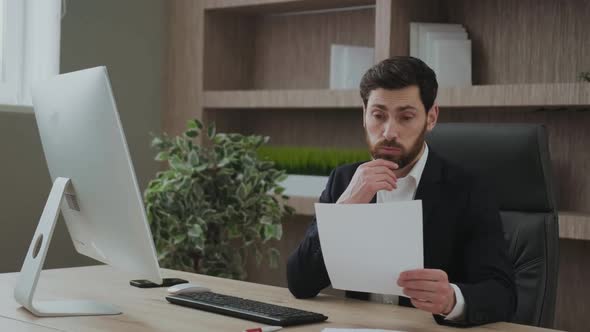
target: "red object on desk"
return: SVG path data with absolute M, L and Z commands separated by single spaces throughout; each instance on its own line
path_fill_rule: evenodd
M 242 332 L 272 332 L 280 330 L 283 327 L 277 326 L 266 326 L 268 327 L 263 327 L 248 329 L 247 329 Z

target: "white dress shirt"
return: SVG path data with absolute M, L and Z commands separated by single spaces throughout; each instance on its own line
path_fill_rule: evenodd
M 385 203 L 389 202 L 413 200 L 415 196 L 423 171 L 425 167 L 429 151 L 427 144 L 424 143 L 425 146 L 422 155 L 410 171 L 407 176 L 397 179 L 397 188 L 391 191 L 383 190 L 377 192 L 377 203 Z M 450 284 L 454 290 L 456 299 L 456 303 L 453 309 L 446 317 L 447 320 L 459 320 L 463 319 L 465 311 L 465 301 L 461 291 L 455 284 Z M 371 294 L 370 299 L 377 302 L 393 304 L 398 304 L 398 297 L 393 295 L 375 294 Z

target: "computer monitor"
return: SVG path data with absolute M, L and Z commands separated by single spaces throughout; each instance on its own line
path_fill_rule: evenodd
M 39 84 L 33 91 L 33 101 L 35 114 L 42 144 L 53 186 L 27 254 L 15 290 L 15 299 L 35 315 L 43 316 L 98 315 L 117 314 L 121 311 L 111 305 L 87 301 L 36 301 L 33 297 L 54 228 L 59 216 L 60 208 L 75 248 L 80 253 L 130 273 L 134 279 L 147 279 L 157 283 L 162 282 L 155 249 L 144 207 L 117 110 L 106 68 L 98 67 L 60 75 Z

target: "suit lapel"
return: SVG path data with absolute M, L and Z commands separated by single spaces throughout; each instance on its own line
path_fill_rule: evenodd
M 443 165 L 440 158 L 430 150 L 428 157 L 421 179 L 416 192 L 415 199 L 422 201 L 423 217 L 423 230 L 424 252 L 424 266 L 429 267 L 433 264 L 432 250 L 428 250 L 430 243 L 430 239 L 437 238 L 436 234 L 439 230 L 437 225 L 433 224 L 436 217 L 437 206 L 441 200 L 442 190 L 441 182 L 442 182 Z
M 423 208 L 423 216 L 424 224 L 429 224 L 432 218 L 432 213 L 437 203 L 440 199 L 441 193 L 441 187 L 440 183 L 442 180 L 442 161 L 436 154 L 429 150 L 429 153 L 426 164 L 417 189 L 415 197 L 416 200 L 422 200 Z

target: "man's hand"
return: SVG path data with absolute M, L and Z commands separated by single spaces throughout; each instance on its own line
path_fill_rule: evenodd
M 399 167 L 396 163 L 386 160 L 378 159 L 360 165 L 353 176 L 347 188 L 339 198 L 337 203 L 348 204 L 352 204 L 369 203 L 376 193 L 381 190 L 392 190 L 397 188 L 397 178 L 393 171 Z
M 447 273 L 441 270 L 429 269 L 419 269 L 402 272 L 396 284 L 403 288 L 403 293 L 410 298 L 412 303 L 416 308 L 435 314 L 447 315 L 455 308 L 456 300 L 454 290 L 449 283 Z

